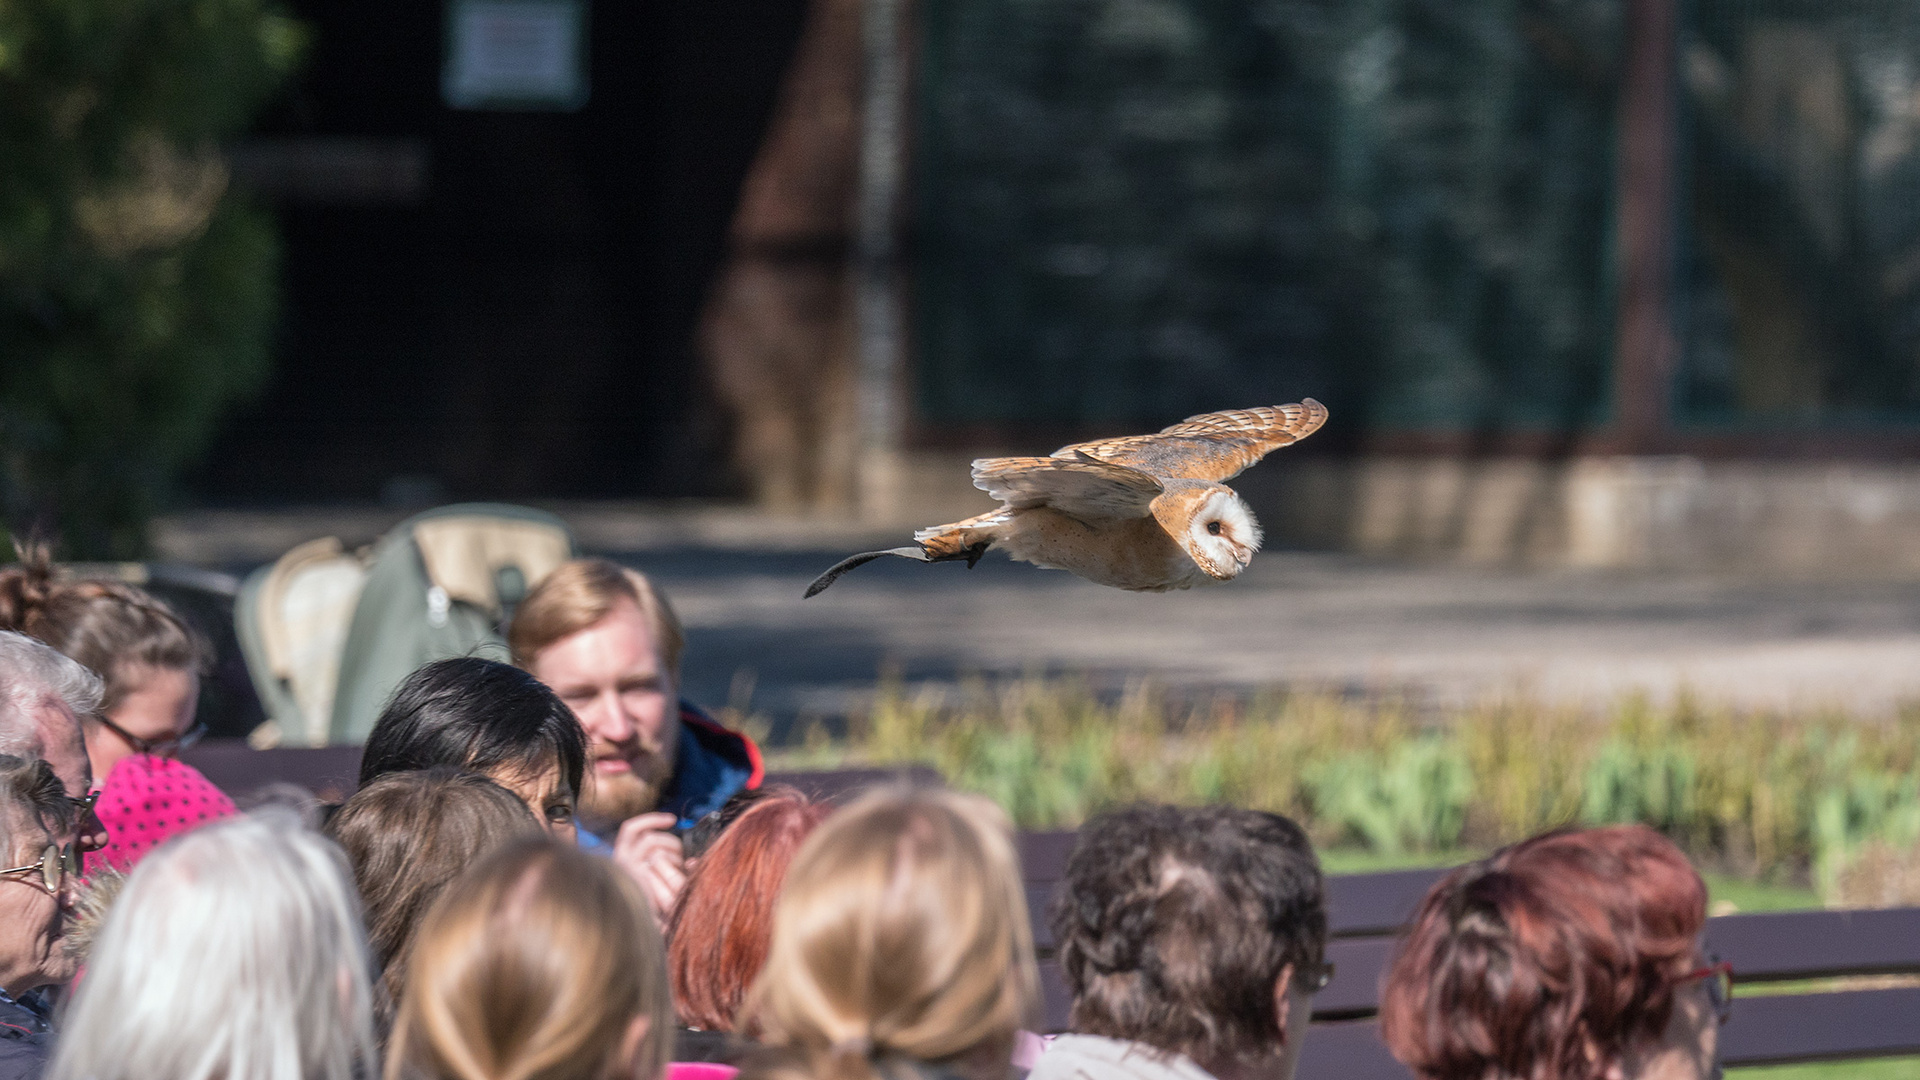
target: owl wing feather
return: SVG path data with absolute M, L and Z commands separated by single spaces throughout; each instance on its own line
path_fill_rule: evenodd
M 1295 404 L 1218 412 L 1194 416 L 1154 434 L 1107 439 L 1069 445 L 1054 452 L 1052 458 L 1103 462 L 1129 467 L 1158 477 L 1192 479 L 1221 482 L 1234 477 L 1272 451 L 1301 440 L 1323 426 L 1329 412 L 1312 397 Z
M 1047 506 L 1072 516 L 1126 518 L 1147 516 L 1151 502 L 1165 490 L 1159 481 L 1144 471 L 1123 465 L 1088 459 L 1062 459 L 1055 457 L 982 458 L 973 462 L 973 484 L 1014 509 Z

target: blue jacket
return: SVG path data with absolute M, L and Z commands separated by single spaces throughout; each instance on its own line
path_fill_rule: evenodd
M 674 769 L 658 809 L 674 813 L 679 819 L 678 828 L 687 829 L 707 814 L 716 810 L 740 790 L 759 788 L 764 772 L 759 749 L 746 735 L 725 728 L 690 703 L 681 701 L 681 728 Z
M 45 1011 L 15 999 L 0 990 L 0 1080 L 36 1080 L 45 1070 L 53 1049 L 53 1033 Z M 37 994 L 27 994 L 27 1002 L 37 1001 Z

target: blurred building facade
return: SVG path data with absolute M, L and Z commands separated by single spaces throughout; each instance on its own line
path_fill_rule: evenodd
M 425 194 L 407 209 L 289 209 L 287 381 L 236 433 L 208 488 L 238 491 L 269 420 L 378 382 L 366 423 L 409 433 L 357 441 L 366 477 L 420 473 L 460 495 L 746 493 L 773 507 L 906 521 L 974 509 L 964 461 L 979 453 L 1046 450 L 1074 437 L 1154 428 L 1194 412 L 1317 396 L 1333 409 L 1332 425 L 1242 480 L 1276 540 L 1481 560 L 1610 565 L 1745 565 L 1814 570 L 1834 560 L 1906 569 L 1920 535 L 1920 301 L 1920 8 L 1897 0 L 794 0 L 778 13 L 762 5 L 595 7 L 591 98 L 578 114 L 451 111 L 433 97 L 434 12 L 409 31 L 406 85 L 357 84 L 400 48 L 390 31 L 327 45 L 349 20 L 315 10 L 322 44 L 312 85 L 268 133 L 412 139 L 425 148 Z M 346 475 L 323 455 L 313 475 Z
M 203 501 L 222 504 L 388 501 L 403 506 L 455 499 L 710 494 L 727 483 L 712 466 L 724 457 L 724 419 L 703 386 L 692 331 L 724 249 L 728 224 L 804 20 L 805 0 L 704 0 L 700 3 L 560 3 L 582 22 L 584 102 L 450 105 L 447 78 L 457 11 L 475 6 L 512 16 L 543 4 L 286 0 L 311 37 L 304 73 L 250 139 L 230 149 L 236 184 L 275 209 L 283 236 L 283 316 L 275 378 L 263 396 L 233 417 L 192 486 Z

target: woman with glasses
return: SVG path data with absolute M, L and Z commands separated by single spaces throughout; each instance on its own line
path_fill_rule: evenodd
M 1380 1009 L 1381 1033 L 1395 1056 L 1425 1080 L 1704 1080 L 1718 1075 L 1717 1031 L 1728 1015 L 1732 971 L 1701 951 L 1707 889 L 1676 845 L 1644 826 L 1557 831 L 1516 844 L 1447 875 L 1424 899 L 1388 975 Z
M 164 838 L 234 813 L 233 803 L 197 771 L 174 757 L 205 733 L 195 720 L 200 676 L 209 661 L 209 650 L 198 634 L 165 603 L 137 588 L 116 581 L 60 578 L 43 548 L 28 551 L 22 563 L 0 572 L 0 630 L 13 630 L 38 639 L 97 673 L 106 685 L 101 711 L 83 720 L 87 753 L 100 795 L 94 811 L 108 832 L 107 846 L 86 856 L 87 872 L 103 864 L 126 871 Z
M 77 882 L 77 861 L 73 844 L 74 810 L 55 773 L 45 762 L 0 755 L 0 895 L 0 1080 L 39 1077 L 52 1050 L 51 1013 L 37 991 L 72 979 L 78 964 L 67 944 L 72 886 Z

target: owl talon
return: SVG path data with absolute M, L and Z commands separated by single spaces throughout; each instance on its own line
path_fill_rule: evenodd
M 971 546 L 965 550 L 967 569 L 973 569 L 990 547 L 989 543 L 982 542 Z

